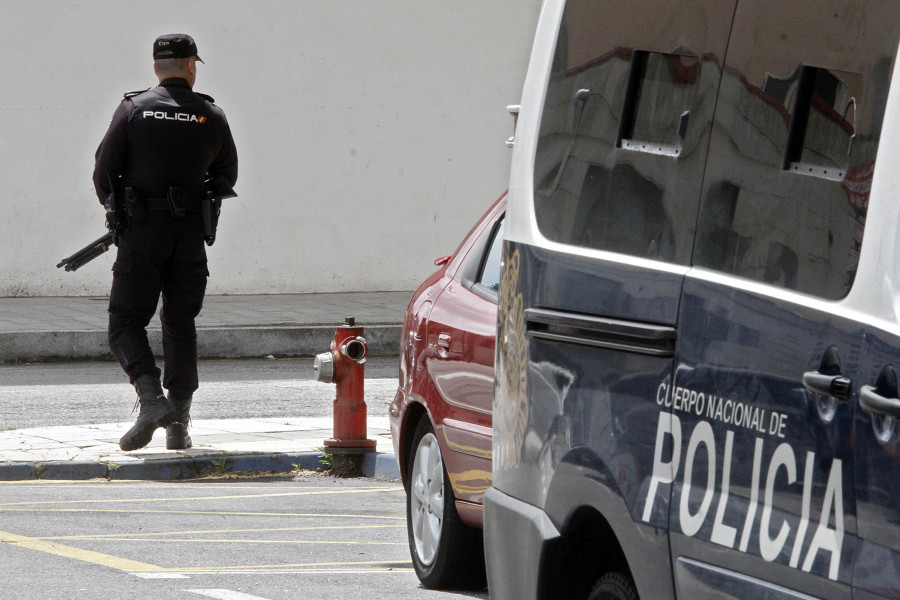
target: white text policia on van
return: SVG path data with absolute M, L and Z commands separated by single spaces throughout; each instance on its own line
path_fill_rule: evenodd
M 670 395 L 667 384 L 662 384 L 657 395 L 657 405 L 675 410 L 660 412 L 655 445 L 653 469 L 642 517 L 645 522 L 650 522 L 655 500 L 665 500 L 659 484 L 672 484 L 681 476 L 681 489 L 678 513 L 682 533 L 690 537 L 697 536 L 708 519 L 718 477 L 719 497 L 709 538 L 713 543 L 747 552 L 752 538 L 757 537 L 760 556 L 768 562 L 776 561 L 785 549 L 791 550 L 787 565 L 810 572 L 820 553 L 828 562 L 827 577 L 837 581 L 844 535 L 844 512 L 841 459 L 832 458 L 821 507 L 819 523 L 807 545 L 816 457 L 814 452 L 806 452 L 802 486 L 802 507 L 799 521 L 791 526 L 774 504 L 776 479 L 791 485 L 798 482 L 798 461 L 794 448 L 783 439 L 788 415 L 777 413 L 767 415 L 765 410 L 748 404 L 676 386 Z M 729 495 L 735 432 L 732 428 L 744 429 L 779 442 L 773 451 L 762 437 L 755 437 L 749 499 Z M 692 507 L 690 501 L 695 465 L 699 458 L 698 473 L 706 473 L 705 490 L 699 507 Z M 691 433 L 683 456 L 682 424 L 676 411 L 701 417 Z M 714 421 L 732 426 L 725 432 L 724 449 L 717 446 L 713 428 Z M 761 515 L 757 526 L 756 519 L 761 490 L 763 495 Z M 663 458 L 667 447 L 672 448 L 670 460 Z M 697 449 L 705 445 L 706 461 Z M 717 464 L 722 466 L 721 476 L 717 477 Z M 828 527 L 833 515 L 834 527 Z M 765 461 L 767 465 L 766 471 L 761 470 Z M 682 455 L 685 468 L 681 472 Z

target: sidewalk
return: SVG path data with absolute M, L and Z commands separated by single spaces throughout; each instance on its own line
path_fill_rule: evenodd
M 117 442 L 132 423 L 99 424 L 0 431 L 0 481 L 35 479 L 177 479 L 232 472 L 287 472 L 296 468 L 317 469 L 324 455 L 319 449 L 332 434 L 331 418 L 284 417 L 273 419 L 238 419 L 193 421 L 191 431 L 194 447 L 184 451 L 166 451 L 164 430 L 158 429 L 150 446 L 135 452 L 120 452 Z M 287 357 L 311 356 L 328 350 L 336 327 L 352 316 L 364 328 L 371 356 L 396 356 L 399 352 L 400 327 L 411 292 L 378 292 L 247 296 L 208 296 L 198 321 L 198 351 L 202 358 Z M 64 298 L 0 298 L 0 362 L 111 360 L 106 339 L 106 298 L 72 297 Z M 373 416 L 368 419 L 368 438 L 377 440 L 377 452 L 367 455 L 362 468 L 366 477 L 399 477 L 386 416 Z M 148 329 L 155 352 L 161 350 L 160 327 L 157 315 Z
M 193 443 L 192 449 L 177 451 L 165 450 L 165 430 L 157 430 L 150 445 L 138 451 L 124 452 L 118 448 L 118 439 L 130 428 L 131 423 L 101 424 L 16 430 L 0 432 L 0 481 L 43 479 L 84 480 L 99 478 L 115 479 L 170 480 L 200 477 L 204 475 L 249 472 L 288 472 L 297 468 L 319 470 L 326 455 L 321 450 L 324 440 L 333 436 L 331 418 L 283 418 L 274 419 L 234 419 L 193 421 L 190 432 Z M 363 462 L 363 475 L 370 477 L 400 478 L 393 450 L 387 417 L 377 416 L 368 418 L 368 438 L 377 441 L 376 453 L 367 454 Z

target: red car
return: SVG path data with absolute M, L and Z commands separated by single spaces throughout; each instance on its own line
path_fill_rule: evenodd
M 492 416 L 494 357 L 506 196 L 505 192 L 476 224 L 453 255 L 434 261 L 440 268 L 417 289 L 406 312 L 401 339 L 400 386 L 389 411 L 394 446 L 407 495 L 407 525 L 411 556 L 419 579 L 426 588 L 477 588 L 486 585 L 481 531 L 483 494 L 491 484 Z

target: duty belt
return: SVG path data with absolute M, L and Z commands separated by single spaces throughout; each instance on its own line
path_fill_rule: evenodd
M 171 206 L 168 197 L 146 197 L 144 200 L 148 210 L 157 211 L 171 211 Z M 190 202 L 184 209 L 186 213 L 199 213 L 201 210 L 199 199 L 195 202 Z

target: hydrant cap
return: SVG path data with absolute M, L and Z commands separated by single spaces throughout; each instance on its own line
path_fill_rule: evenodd
M 334 368 L 334 355 L 330 352 L 317 354 L 314 360 L 313 368 L 317 375 L 317 381 L 321 382 L 330 383 L 334 382 L 335 369 Z

